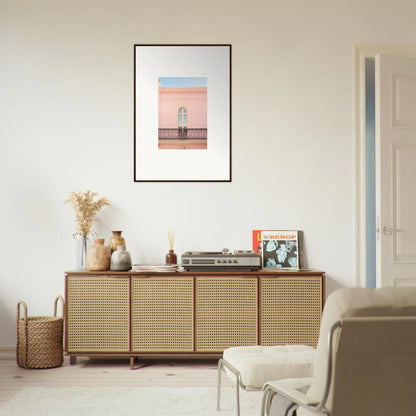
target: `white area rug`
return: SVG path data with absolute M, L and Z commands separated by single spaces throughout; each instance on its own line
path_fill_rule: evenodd
M 86 387 L 51 388 L 41 387 L 27 387 L 18 392 L 13 398 L 0 409 L 0 416 L 128 416 L 132 415 L 139 416 L 236 416 L 236 406 L 235 389 L 228 387 L 223 387 L 221 394 L 221 412 L 216 412 L 216 387 L 184 387 L 180 388 L 166 387 Z M 262 392 L 246 392 L 240 390 L 240 396 L 241 416 L 256 416 L 260 415 Z

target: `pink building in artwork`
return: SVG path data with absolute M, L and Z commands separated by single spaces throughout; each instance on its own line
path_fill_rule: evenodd
M 207 149 L 207 87 L 162 87 L 159 82 L 159 149 Z

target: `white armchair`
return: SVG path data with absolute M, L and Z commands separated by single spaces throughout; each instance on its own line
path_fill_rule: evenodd
M 416 415 L 416 287 L 396 287 L 379 289 L 347 288 L 338 290 L 328 297 L 323 314 L 319 340 L 311 379 L 286 379 L 267 382 L 264 387 L 262 415 L 279 416 L 280 407 L 276 405 L 283 396 L 298 405 L 296 416 L 328 415 L 333 416 L 371 416 Z M 308 385 L 306 393 L 298 390 L 301 385 Z

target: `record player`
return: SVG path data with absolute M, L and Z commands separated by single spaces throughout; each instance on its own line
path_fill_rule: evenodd
M 232 254 L 228 249 L 224 249 L 219 252 L 206 252 L 188 251 L 183 254 L 181 260 L 181 264 L 184 269 L 188 271 L 208 271 L 235 270 L 248 271 L 260 269 L 262 263 L 261 256 L 250 250 L 235 250 Z

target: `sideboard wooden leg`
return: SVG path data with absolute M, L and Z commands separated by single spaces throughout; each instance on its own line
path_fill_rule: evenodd
M 75 365 L 77 361 L 77 356 L 70 356 L 70 365 Z
M 133 370 L 134 370 L 134 364 L 135 358 L 136 357 L 132 356 L 130 358 L 130 369 Z

